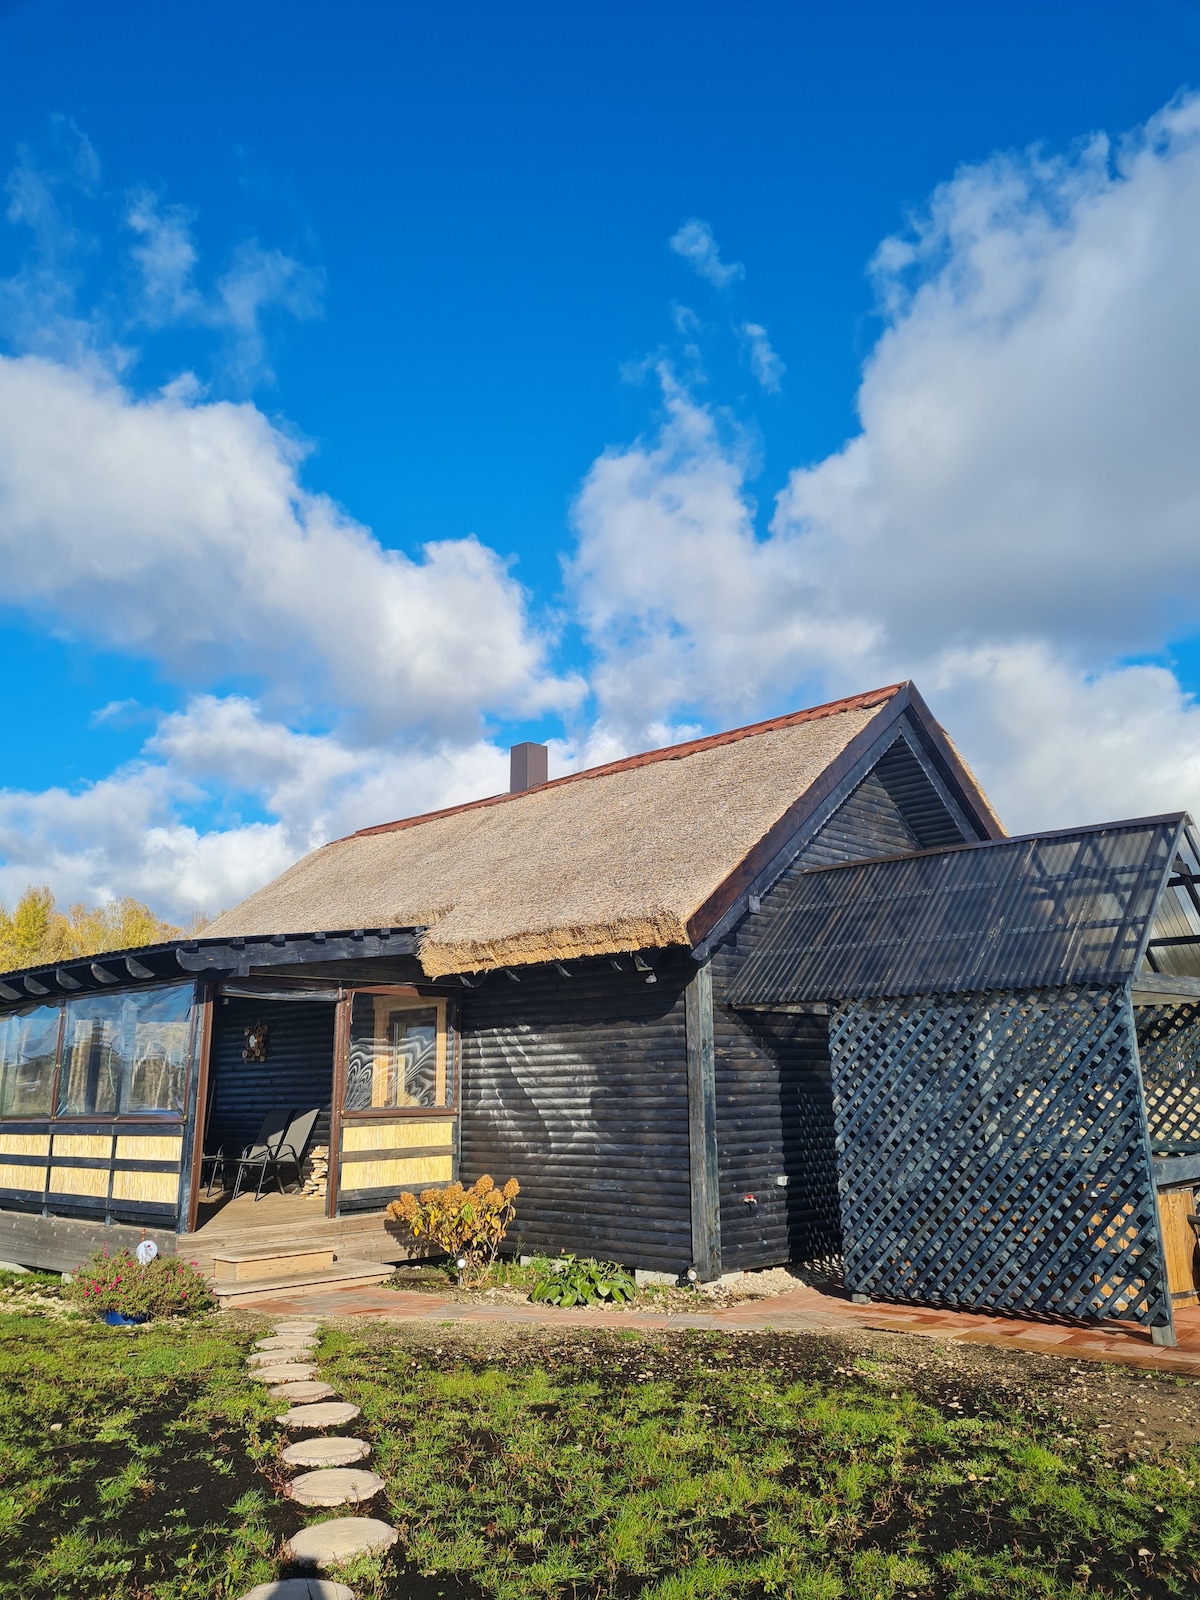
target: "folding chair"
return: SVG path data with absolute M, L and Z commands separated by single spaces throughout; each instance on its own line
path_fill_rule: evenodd
M 243 1174 L 247 1167 L 258 1167 L 262 1169 L 283 1143 L 292 1117 L 291 1108 L 285 1107 L 271 1109 L 265 1116 L 256 1139 L 251 1145 L 245 1146 L 237 1158 L 222 1158 L 222 1167 L 230 1165 L 235 1167 L 233 1198 L 236 1199 L 241 1188 Z M 261 1194 L 261 1169 L 258 1188 Z
M 275 1179 L 279 1192 L 284 1193 L 279 1168 L 294 1164 L 299 1179 L 302 1161 L 321 1109 L 313 1108 L 306 1111 L 292 1114 L 277 1144 L 271 1147 L 267 1142 L 239 1162 L 239 1183 L 241 1171 L 247 1166 L 257 1166 L 259 1171 L 255 1200 L 261 1199 L 266 1173 L 270 1170 Z

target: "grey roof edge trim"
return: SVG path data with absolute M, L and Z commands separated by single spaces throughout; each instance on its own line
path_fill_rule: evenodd
M 223 937 L 178 938 L 149 945 L 107 951 L 0 972 L 0 1010 L 44 1000 L 49 1003 L 68 996 L 110 992 L 120 987 L 235 971 L 241 968 L 295 965 L 303 961 L 384 955 L 416 955 L 419 927 L 382 927 Z M 44 994 L 27 991 L 14 997 L 2 991 L 23 985 L 27 977 L 44 988 Z M 108 984 L 94 978 L 92 967 L 113 968 Z M 129 970 L 129 961 L 146 969 L 148 976 L 139 977 Z M 155 970 L 163 962 L 175 964 L 164 971 Z M 57 975 L 64 974 L 69 981 L 63 984 Z
M 903 734 L 906 707 L 902 705 L 882 725 L 837 778 L 836 783 L 815 794 L 819 783 L 829 775 L 828 768 L 800 800 L 812 799 L 792 832 L 779 848 L 744 887 L 739 895 L 719 919 L 692 948 L 691 956 L 698 963 L 705 962 L 722 941 L 749 912 L 749 897 L 766 893 L 870 772 L 875 764 Z M 863 733 L 872 731 L 869 724 Z
M 1168 825 L 1195 826 L 1188 812 L 1179 812 L 1052 830 L 1039 831 L 931 848 L 923 850 L 828 864 L 807 869 L 812 874 L 834 872 L 893 862 L 925 859 L 929 857 L 1044 841 L 1079 837 L 1083 835 Z
M 872 719 L 796 801 L 750 855 L 690 918 L 693 960 L 703 963 L 748 911 L 749 896 L 763 894 L 810 841 L 813 835 L 899 737 L 903 737 L 937 789 L 944 790 L 970 827 L 981 835 L 980 842 L 1004 842 L 1007 838 L 985 792 L 962 762 L 912 680 L 905 680 Z M 791 813 L 792 827 L 748 879 L 745 875 L 747 863 L 764 848 Z M 711 904 L 726 902 L 709 926 L 703 926 Z M 737 893 L 730 899 L 726 893 L 729 884 L 741 878 Z
M 930 762 L 940 774 L 942 781 L 968 819 L 972 819 L 983 838 L 1002 839 L 1008 836 L 986 792 L 930 709 L 914 682 L 906 681 L 906 708 L 917 736 Z

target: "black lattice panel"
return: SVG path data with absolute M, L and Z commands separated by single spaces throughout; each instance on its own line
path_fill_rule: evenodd
M 1136 1013 L 1138 1044 L 1144 1086 L 1147 1120 L 1154 1150 L 1179 1152 L 1190 1147 L 1200 1150 L 1200 1004 L 1168 1007 L 1139 1007 Z
M 1162 1325 L 1170 1318 L 1135 1052 L 1124 991 L 1115 989 L 1044 989 L 845 1002 L 832 1015 L 830 1034 L 847 1286 L 876 1296 L 976 1308 L 1118 1318 Z

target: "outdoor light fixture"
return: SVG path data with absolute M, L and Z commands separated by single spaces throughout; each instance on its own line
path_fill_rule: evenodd
M 700 1279 L 699 1274 L 695 1266 L 689 1266 L 685 1275 L 688 1282 L 694 1286 L 699 1283 Z
M 458 1277 L 458 1286 L 462 1288 L 463 1282 L 463 1273 L 466 1269 L 468 1265 L 468 1259 L 464 1256 L 459 1256 L 456 1260 L 456 1265 Z
M 635 969 L 639 972 L 647 974 L 645 981 L 648 983 L 654 983 L 658 980 L 652 968 L 639 953 L 633 954 L 633 962 Z

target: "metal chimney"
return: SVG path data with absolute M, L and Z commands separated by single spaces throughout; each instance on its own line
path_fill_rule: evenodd
M 510 746 L 510 792 L 517 793 L 548 781 L 548 746 L 530 742 Z

